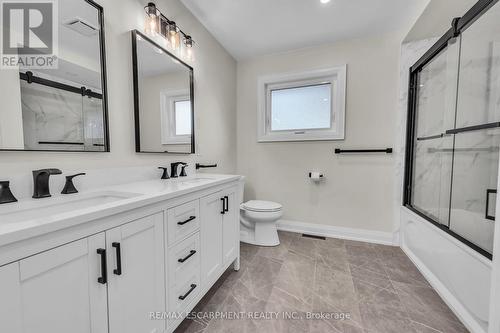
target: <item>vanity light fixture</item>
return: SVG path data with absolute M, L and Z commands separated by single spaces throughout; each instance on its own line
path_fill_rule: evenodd
M 173 50 L 177 51 L 179 49 L 180 45 L 180 31 L 175 22 L 171 21 L 168 27 L 168 38 L 171 46 Z
M 189 36 L 185 36 L 183 43 L 183 55 L 188 61 L 192 61 L 194 60 L 193 55 L 193 42 L 192 37 L 188 35 Z
M 176 52 L 180 52 L 182 57 L 189 61 L 193 61 L 193 49 L 194 42 L 191 36 L 182 31 L 175 22 L 169 19 L 162 13 L 161 13 L 153 2 L 149 2 L 144 8 L 147 15 L 146 25 L 145 29 L 147 34 L 152 36 L 161 35 L 165 40 L 165 45 L 169 45 L 171 49 Z
M 150 2 L 145 8 L 146 13 L 148 17 L 147 16 L 146 25 L 146 33 L 147 33 L 154 36 L 159 32 L 159 18 L 160 16 L 158 11 L 154 3 Z

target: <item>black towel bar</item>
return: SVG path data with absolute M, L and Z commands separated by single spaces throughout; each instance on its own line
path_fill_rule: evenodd
M 339 149 L 335 149 L 335 154 L 355 153 L 381 153 L 392 154 L 393 152 L 393 148 L 386 148 L 384 149 L 355 149 L 347 150 Z

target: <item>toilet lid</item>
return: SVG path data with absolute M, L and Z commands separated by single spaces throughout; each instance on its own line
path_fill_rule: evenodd
M 257 200 L 251 200 L 247 202 L 242 204 L 242 208 L 250 211 L 263 212 L 273 212 L 282 210 L 282 205 L 274 202 Z

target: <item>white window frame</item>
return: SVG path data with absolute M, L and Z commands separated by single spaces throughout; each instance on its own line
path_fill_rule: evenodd
M 302 141 L 318 141 L 341 140 L 345 139 L 345 116 L 346 94 L 346 85 L 347 65 L 343 65 L 331 68 L 295 73 L 289 73 L 267 76 L 263 76 L 258 79 L 258 103 L 257 122 L 258 120 L 257 132 L 258 142 Z M 314 85 L 330 83 L 332 88 L 331 97 L 331 122 L 332 126 L 327 129 L 303 129 L 271 131 L 271 90 L 291 88 L 297 88 Z
M 161 140 L 163 145 L 186 144 L 191 144 L 191 135 L 176 135 L 175 102 L 190 100 L 190 95 L 188 90 L 178 90 L 176 91 L 160 91 L 160 102 L 161 124 Z

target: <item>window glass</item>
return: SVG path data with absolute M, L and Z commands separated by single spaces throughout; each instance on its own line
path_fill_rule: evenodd
M 271 91 L 271 131 L 277 131 L 307 129 L 327 129 L 331 128 L 331 104 L 332 106 L 331 96 L 332 86 L 330 82 L 326 84 L 280 89 Z

